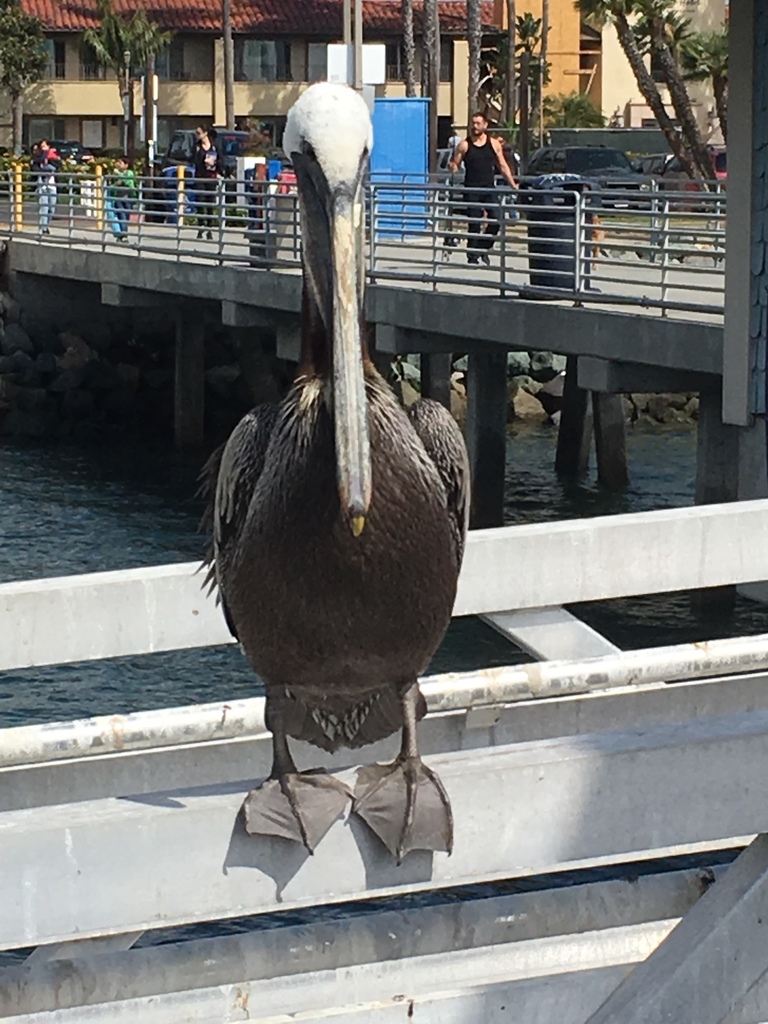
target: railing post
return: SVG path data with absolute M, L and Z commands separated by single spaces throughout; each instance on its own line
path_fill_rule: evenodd
M 376 217 L 376 184 L 370 183 L 367 189 L 367 195 L 366 199 L 368 207 L 368 252 L 369 280 L 373 282 L 375 274 Z
M 506 249 L 507 233 L 508 207 L 501 199 L 499 202 L 499 218 L 500 222 L 499 241 L 499 252 L 500 256 L 499 275 L 499 293 L 502 298 L 505 294 L 506 270 Z
M 13 166 L 13 227 L 14 231 L 21 231 L 23 228 L 23 186 L 22 165 L 16 162 Z
M 179 231 L 183 225 L 186 206 L 186 168 L 184 164 L 178 164 L 177 169 L 177 231 Z
M 666 311 L 665 304 L 667 296 L 667 276 L 669 257 L 670 231 L 670 203 L 668 198 L 665 198 L 661 222 L 662 226 L 661 269 L 661 317 L 666 316 Z
M 574 291 L 577 298 L 581 295 L 583 270 L 582 261 L 583 227 L 583 212 L 582 208 L 583 196 L 581 192 L 575 191 L 574 218 L 575 247 L 574 272 Z
M 102 166 L 97 164 L 95 167 L 95 210 L 97 231 L 103 232 L 104 228 L 104 179 Z

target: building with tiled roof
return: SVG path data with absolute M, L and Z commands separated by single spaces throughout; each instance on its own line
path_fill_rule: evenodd
M 235 119 L 262 122 L 278 131 L 288 109 L 307 83 L 326 76 L 326 44 L 340 41 L 342 33 L 342 0 L 231 0 L 235 40 Z M 24 141 L 42 137 L 80 141 L 94 150 L 113 149 L 121 145 L 123 108 L 118 83 L 89 57 L 83 47 L 82 32 L 98 25 L 95 0 L 21 0 L 22 7 L 45 24 L 50 66 L 44 80 L 29 89 L 25 98 Z M 114 10 L 129 14 L 142 7 L 153 21 L 174 33 L 170 46 L 157 62 L 159 80 L 158 141 L 162 147 L 174 130 L 202 123 L 224 124 L 223 41 L 221 35 L 221 0 L 113 0 Z M 466 3 L 462 0 L 440 0 L 442 51 L 439 108 L 442 135 L 450 135 L 452 124 L 467 124 L 467 72 Z M 401 0 L 364 0 L 364 40 L 386 44 L 387 84 L 379 88 L 384 95 L 403 95 Z M 494 0 L 483 0 L 483 21 L 489 30 L 493 29 Z M 7 144 L 9 128 L 0 100 L 0 144 Z M 421 36 L 422 2 L 414 0 L 416 36 Z M 139 87 L 135 87 L 134 110 L 139 110 Z

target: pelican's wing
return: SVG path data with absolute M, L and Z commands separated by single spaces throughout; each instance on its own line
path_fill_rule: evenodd
M 262 471 L 271 435 L 278 413 L 277 405 L 261 405 L 247 413 L 236 426 L 226 443 L 215 451 L 207 461 L 201 474 L 201 491 L 209 498 L 202 525 L 213 533 L 213 542 L 203 562 L 208 568 L 205 582 L 212 589 L 218 585 L 226 620 L 232 634 L 238 638 L 226 604 L 225 592 L 218 569 L 222 556 L 237 545 L 248 511 L 252 495 Z
M 468 525 L 470 497 L 470 476 L 468 455 L 462 434 L 454 419 L 443 405 L 431 399 L 421 399 L 408 408 L 408 415 L 415 430 L 437 470 L 445 489 L 448 510 L 454 532 L 458 566 L 461 566 Z

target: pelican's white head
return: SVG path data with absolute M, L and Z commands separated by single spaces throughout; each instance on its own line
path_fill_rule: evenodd
M 366 103 L 359 94 L 346 85 L 322 82 L 313 85 L 306 90 L 289 111 L 283 141 L 283 149 L 290 160 L 297 154 L 313 154 L 331 190 L 338 186 L 351 185 L 356 181 L 373 145 L 372 123 Z
M 323 372 L 329 372 L 333 411 L 337 480 L 341 509 L 356 537 L 362 532 L 371 499 L 372 477 L 363 353 L 362 308 L 364 273 L 364 228 L 362 186 L 372 142 L 372 125 L 367 107 L 362 97 L 346 85 L 319 83 L 308 88 L 289 111 L 282 147 L 295 168 L 302 220 L 302 249 L 307 301 L 305 337 L 318 321 L 322 321 L 325 353 Z

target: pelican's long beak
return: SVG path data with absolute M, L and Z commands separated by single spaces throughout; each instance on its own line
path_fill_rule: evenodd
M 358 192 L 355 196 L 345 193 L 333 196 L 331 206 L 331 242 L 333 309 L 333 337 L 332 352 L 333 374 L 333 408 L 338 487 L 341 505 L 348 518 L 353 534 L 358 537 L 363 530 L 371 499 L 372 485 L 371 460 L 363 356 L 361 315 L 362 227 L 362 204 Z

